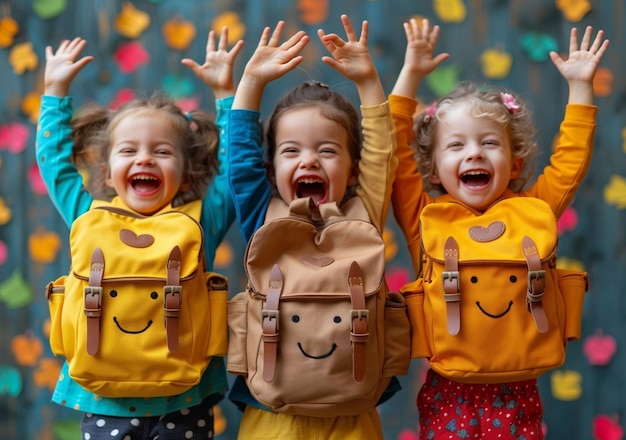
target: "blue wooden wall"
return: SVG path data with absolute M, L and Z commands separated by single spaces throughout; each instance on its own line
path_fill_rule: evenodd
M 570 344 L 565 366 L 540 378 L 548 439 L 622 439 L 626 418 L 626 301 L 622 300 L 626 287 L 626 105 L 625 6 L 623 0 L 346 0 L 138 0 L 6 0 L 0 3 L 0 439 L 70 440 L 80 438 L 77 412 L 48 403 L 61 360 L 52 357 L 46 339 L 48 310 L 42 289 L 47 282 L 68 269 L 67 231 L 43 189 L 35 165 L 34 142 L 38 102 L 42 89 L 45 45 L 57 46 L 62 39 L 80 36 L 88 40 L 87 52 L 97 59 L 80 74 L 70 90 L 77 107 L 93 100 L 106 106 L 130 91 L 143 92 L 161 88 L 188 104 L 213 109 L 213 98 L 179 62 L 183 56 L 203 60 L 207 30 L 229 24 L 233 38 L 244 38 L 247 43 L 237 66 L 237 76 L 256 45 L 262 28 L 284 18 L 291 32 L 303 28 L 312 36 L 302 67 L 269 87 L 263 102 L 264 117 L 284 90 L 306 79 L 319 79 L 356 100 L 355 88 L 319 60 L 325 53 L 315 34 L 317 28 L 341 33 L 339 14 L 347 12 L 355 24 L 366 18 L 371 24 L 370 44 L 386 90 L 390 91 L 403 59 L 405 39 L 401 23 L 413 16 L 425 16 L 443 28 L 438 49 L 452 55 L 423 85 L 419 98 L 425 103 L 450 89 L 456 81 L 465 79 L 506 86 L 524 95 L 535 112 L 542 148 L 537 170 L 547 163 L 567 97 L 567 86 L 545 55 L 550 48 L 566 53 L 571 26 L 603 28 L 612 43 L 599 71 L 595 89 L 599 109 L 594 160 L 584 184 L 560 224 L 560 266 L 580 267 L 590 272 L 591 284 L 584 310 L 582 341 Z M 403 391 L 380 409 L 387 439 L 416 440 L 418 426 L 415 399 L 426 365 L 415 359 L 409 376 L 402 378 Z M 389 246 L 389 284 L 396 288 L 414 277 L 401 234 L 391 218 L 386 236 Z M 230 276 L 233 293 L 245 286 L 241 267 L 244 245 L 233 227 L 218 255 L 217 268 Z M 235 439 L 238 415 L 232 403 L 221 402 L 216 422 L 220 439 Z M 164 36 L 163 27 L 177 21 L 196 30 L 196 39 L 177 48 Z

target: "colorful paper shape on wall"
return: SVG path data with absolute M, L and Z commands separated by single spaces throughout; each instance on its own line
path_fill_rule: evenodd
M 562 269 L 571 270 L 575 270 L 581 272 L 585 272 L 586 270 L 585 265 L 579 260 L 572 258 L 564 256 L 559 256 L 557 260 L 557 268 Z
M 4 241 L 0 240 L 0 265 L 2 265 L 6 263 L 8 254 L 8 249 L 6 244 Z
M 484 76 L 491 79 L 499 79 L 506 78 L 510 73 L 513 61 L 513 59 L 511 55 L 505 51 L 493 48 L 486 50 L 480 55 L 480 60 L 482 71 Z
M 8 308 L 20 308 L 32 303 L 33 296 L 30 287 L 24 279 L 20 270 L 16 269 L 9 278 L 0 283 L 0 302 L 3 302 Z
M 56 440 L 75 440 L 82 439 L 81 430 L 81 424 L 80 420 L 60 420 L 54 422 L 53 429 L 53 435 Z
M 408 269 L 403 267 L 391 267 L 387 272 L 385 277 L 390 291 L 395 292 L 399 292 L 402 287 L 409 283 L 410 279 L 410 273 Z
M 162 79 L 161 87 L 166 94 L 174 99 L 178 99 L 184 97 L 192 95 L 195 90 L 195 86 L 193 80 L 189 76 L 179 75 L 173 73 L 169 73 Z
M 123 44 L 117 49 L 114 55 L 114 58 L 117 63 L 119 68 L 122 73 L 127 74 L 133 73 L 136 70 L 141 66 L 148 63 L 150 59 L 150 56 L 140 42 L 135 41 Z
M 563 14 L 566 19 L 571 22 L 578 22 L 593 8 L 588 0 L 556 0 L 556 6 Z
M 6 205 L 4 198 L 0 198 L 0 226 L 6 225 L 7 224 L 11 221 L 12 217 L 12 212 L 10 208 Z
M 9 63 L 12 67 L 15 74 L 20 75 L 29 70 L 34 70 L 38 67 L 39 58 L 34 50 L 31 42 L 26 42 L 17 44 L 10 50 L 9 57 Z
M 606 67 L 600 67 L 597 68 L 596 74 L 593 81 L 593 91 L 595 96 L 600 97 L 606 97 L 611 95 L 613 91 L 614 76 L 612 71 Z
M 11 341 L 11 351 L 18 365 L 28 367 L 32 367 L 38 364 L 39 360 L 43 354 L 44 350 L 43 344 L 41 340 L 32 334 L 32 332 L 27 332 L 25 333 L 14 336 Z
M 27 176 L 26 177 L 30 185 L 31 189 L 35 194 L 42 195 L 47 195 L 47 189 L 39 171 L 37 163 L 33 163 L 29 168 L 27 172 Z
M 319 24 L 324 22 L 328 19 L 329 11 L 329 0 L 298 0 L 297 6 L 300 16 L 300 20 L 306 25 L 310 26 Z
M 176 100 L 176 104 L 182 111 L 187 112 L 200 108 L 201 100 L 200 96 L 192 96 L 180 98 Z
M 613 175 L 604 189 L 604 198 L 606 203 L 614 206 L 618 209 L 626 209 L 626 178 L 618 175 Z
M 225 240 L 220 243 L 217 249 L 214 262 L 215 267 L 220 268 L 228 267 L 233 261 L 234 255 L 234 251 L 232 245 Z
M 389 261 L 393 259 L 397 255 L 398 249 L 398 245 L 393 229 L 386 227 L 383 230 L 383 239 L 385 243 L 385 261 Z
M 3 395 L 13 397 L 20 395 L 22 388 L 22 378 L 20 372 L 15 368 L 8 366 L 0 366 L 0 395 Z
M 0 48 L 7 48 L 11 46 L 14 42 L 14 37 L 18 34 L 19 30 L 19 26 L 16 20 L 9 16 L 5 16 L 0 19 Z
M 29 136 L 29 130 L 26 125 L 17 122 L 13 122 L 0 126 L 0 150 L 6 150 L 13 154 L 18 154 L 25 150 Z
M 135 94 L 134 90 L 128 88 L 124 88 L 119 90 L 114 97 L 109 105 L 110 110 L 115 110 L 125 103 L 130 101 L 135 98 Z
M 465 20 L 467 15 L 467 9 L 463 1 L 464 0 L 433 0 L 433 6 L 434 12 L 441 21 L 447 23 L 459 23 Z
M 53 262 L 56 258 L 58 252 L 61 247 L 61 240 L 58 234 L 55 232 L 43 230 L 39 230 L 29 235 L 28 244 L 29 252 L 31 260 L 37 263 L 46 264 Z
M 570 401 L 579 399 L 582 393 L 582 376 L 579 372 L 572 370 L 557 370 L 551 373 L 551 389 L 553 397 L 559 400 L 566 401 Z
M 573 207 L 569 206 L 563 213 L 557 222 L 558 231 L 559 235 L 561 235 L 576 228 L 578 223 L 578 215 L 576 211 Z
M 241 39 L 243 39 L 246 33 L 246 26 L 237 12 L 227 11 L 220 14 L 213 20 L 211 27 L 219 36 L 224 26 L 228 27 L 229 33 L 229 42 L 231 45 Z
M 41 99 L 41 91 L 35 90 L 26 94 L 22 100 L 21 109 L 24 114 L 28 116 L 31 123 L 33 124 L 37 124 L 39 114 Z
M 603 333 L 602 329 L 598 329 L 594 334 L 587 337 L 583 343 L 583 352 L 588 360 L 590 365 L 597 366 L 603 366 L 609 364 L 617 350 L 617 344 L 615 340 L 612 336 Z
M 42 19 L 47 20 L 55 17 L 62 13 L 66 9 L 67 5 L 66 0 L 34 0 L 33 5 L 33 9 L 36 14 Z
M 622 440 L 624 437 L 624 431 L 619 422 L 617 415 L 610 416 L 608 415 L 599 415 L 592 421 L 592 430 L 593 438 L 597 440 Z
M 196 35 L 196 28 L 193 22 L 183 20 L 179 18 L 172 18 L 165 22 L 162 28 L 162 32 L 166 45 L 170 48 L 176 50 L 186 50 L 192 42 Z
M 121 35 L 130 39 L 136 39 L 150 26 L 150 15 L 135 8 L 133 4 L 127 1 L 122 4 L 122 9 L 116 17 L 114 21 L 114 29 Z
M 459 69 L 456 65 L 442 66 L 440 65 L 438 68 L 426 77 L 426 82 L 430 90 L 438 97 L 442 97 L 452 91 L 456 86 L 458 82 Z
M 61 364 L 56 359 L 46 358 L 41 359 L 33 377 L 36 385 L 41 388 L 46 388 L 51 391 L 53 391 L 56 385 L 61 369 Z
M 549 53 L 552 51 L 558 51 L 558 43 L 553 37 L 548 34 L 537 32 L 526 32 L 520 39 L 520 46 L 522 50 L 532 61 L 539 62 L 546 62 L 549 58 Z

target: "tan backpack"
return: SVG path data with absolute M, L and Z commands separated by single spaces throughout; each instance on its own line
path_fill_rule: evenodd
M 50 341 L 52 353 L 66 357 L 71 378 L 91 392 L 109 397 L 147 397 L 177 395 L 187 390 L 199 382 L 212 356 L 226 354 L 228 333 L 226 321 L 227 280 L 218 273 L 206 272 L 203 231 L 197 220 L 200 216 L 201 201 L 197 201 L 146 217 L 107 203 L 102 202 L 76 219 L 72 225 L 70 235 L 71 268 L 70 273 L 50 283 L 47 290 L 51 319 Z
M 499 201 L 483 213 L 477 213 L 456 202 L 430 204 L 423 209 L 420 218 L 420 229 L 423 257 L 422 278 L 402 289 L 406 293 L 412 327 L 413 357 L 427 356 L 433 369 L 444 376 L 460 382 L 475 383 L 497 383 L 523 380 L 537 377 L 546 371 L 560 367 L 565 359 L 567 341 L 580 338 L 583 302 L 588 283 L 587 273 L 556 269 L 558 235 L 556 218 L 549 204 L 537 198 L 517 197 Z
M 319 209 L 320 221 L 313 221 L 309 198 L 296 199 L 289 207 L 281 199 L 273 199 L 268 209 L 265 222 L 250 239 L 246 250 L 245 267 L 248 278 L 247 290 L 236 295 L 228 304 L 229 343 L 227 368 L 230 373 L 244 376 L 253 397 L 276 412 L 323 417 L 360 414 L 373 408 L 393 376 L 407 374 L 410 358 L 409 326 L 405 303 L 401 295 L 388 292 L 384 276 L 385 260 L 385 245 L 380 233 L 371 222 L 361 199 L 354 196 L 339 210 L 335 203 L 321 205 Z

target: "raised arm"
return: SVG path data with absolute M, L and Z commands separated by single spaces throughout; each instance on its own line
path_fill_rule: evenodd
M 44 72 L 44 94 L 42 98 L 36 137 L 36 153 L 39 170 L 51 200 L 68 226 L 81 214 L 88 210 L 94 198 L 84 188 L 81 175 L 71 161 L 73 144 L 70 122 L 72 117 L 71 99 L 67 96 L 72 79 L 92 60 L 92 56 L 79 57 L 86 44 L 85 40 L 81 38 L 63 41 L 55 52 L 49 45 L 45 50 L 46 65 Z
M 396 131 L 398 166 L 392 192 L 392 201 L 394 216 L 406 239 L 415 270 L 418 271 L 421 264 L 419 244 L 419 215 L 428 198 L 424 191 L 423 182 L 415 157 L 413 124 L 417 103 L 415 99 L 421 81 L 444 61 L 450 57 L 448 53 L 433 55 L 440 33 L 439 25 L 432 27 L 426 18 L 419 24 L 416 19 L 412 19 L 403 25 L 407 41 L 404 62 L 390 96 L 390 104 Z
M 604 39 L 604 32 L 600 30 L 592 42 L 592 28 L 588 26 L 578 47 L 578 32 L 575 27 L 570 32 L 569 55 L 567 59 L 563 59 L 553 51 L 550 55 L 552 60 L 558 70 L 567 82 L 569 87 L 569 97 L 555 150 L 550 159 L 550 164 L 545 168 L 535 184 L 522 194 L 541 198 L 548 202 L 558 218 L 570 204 L 586 175 L 591 162 L 594 145 L 595 122 L 597 107 L 593 106 L 593 80 L 599 64 L 608 47 L 609 41 Z
M 372 222 L 381 232 L 384 227 L 391 199 L 391 189 L 397 165 L 395 135 L 395 130 L 389 107 L 376 69 L 367 45 L 369 25 L 367 21 L 362 22 L 360 37 L 355 33 L 348 16 L 344 14 L 340 18 L 346 34 L 345 40 L 336 34 L 327 34 L 322 30 L 318 30 L 318 36 L 331 55 L 322 57 L 323 62 L 336 70 L 348 79 L 354 82 L 358 92 L 361 106 L 363 146 L 359 163 L 357 194 L 362 198 Z

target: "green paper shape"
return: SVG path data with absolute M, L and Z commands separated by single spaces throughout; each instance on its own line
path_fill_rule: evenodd
M 193 81 L 188 77 L 180 75 L 170 73 L 164 77 L 162 84 L 162 88 L 166 93 L 166 94 L 174 99 L 179 99 L 185 97 L 190 96 L 195 92 L 195 88 Z
M 67 4 L 66 0 L 35 0 L 33 3 L 33 9 L 36 14 L 41 18 L 45 20 L 53 18 L 57 16 L 67 8 Z
M 19 371 L 15 368 L 8 366 L 0 366 L 0 395 L 7 395 L 13 397 L 17 397 L 21 393 L 22 389 L 22 377 Z
M 15 270 L 9 278 L 0 284 L 0 302 L 4 302 L 9 308 L 19 308 L 24 307 L 32 302 L 33 296 L 30 288 L 22 276 L 21 272 L 19 270 Z
M 53 426 L 53 433 L 56 440 L 82 440 L 80 425 L 80 421 L 67 420 L 56 422 Z
M 459 73 L 460 69 L 455 65 L 450 65 L 448 66 L 440 66 L 426 77 L 426 82 L 430 90 L 439 98 L 448 94 L 457 86 Z
M 533 32 L 526 32 L 520 39 L 520 46 L 523 52 L 526 53 L 531 60 L 537 62 L 546 62 L 549 58 L 549 53 L 552 51 L 558 51 L 558 42 L 551 36 L 545 33 Z

